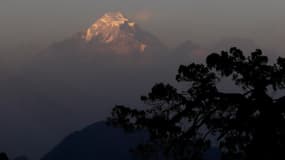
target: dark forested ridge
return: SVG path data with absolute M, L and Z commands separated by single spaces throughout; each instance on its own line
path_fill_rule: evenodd
M 41 159 L 42 160 L 95 160 L 115 160 L 119 159 L 126 160 L 132 160 L 139 159 L 139 157 L 136 157 L 129 151 L 134 148 L 139 144 L 144 142 L 147 138 L 146 133 L 140 132 L 129 134 L 125 133 L 123 129 L 118 128 L 114 128 L 108 125 L 104 122 L 97 122 L 87 127 L 80 131 L 75 132 L 68 136 Z M 216 149 L 210 149 L 205 155 L 205 160 L 218 160 L 219 155 L 219 151 Z
M 129 134 L 124 133 L 123 129 L 113 128 L 108 126 L 103 122 L 99 122 L 91 125 L 87 127 L 80 131 L 75 132 L 68 136 L 60 143 L 52 149 L 49 153 L 44 156 L 41 160 L 92 160 L 96 159 L 97 160 L 113 160 L 117 159 L 130 160 L 134 158 L 128 151 L 137 144 L 143 142 L 145 136 L 143 133 Z

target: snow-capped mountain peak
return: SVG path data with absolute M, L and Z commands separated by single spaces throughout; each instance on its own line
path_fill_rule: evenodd
M 123 23 L 130 21 L 120 12 L 111 12 L 107 13 L 102 17 L 98 20 L 100 21 L 107 24 L 108 25 L 117 26 L 121 26 L 119 25 L 125 24 Z
M 103 54 L 108 53 L 112 54 L 129 55 L 144 53 L 150 53 L 163 52 L 166 48 L 156 37 L 140 28 L 139 25 L 125 17 L 121 12 L 110 12 L 105 14 L 94 23 L 88 28 L 61 43 L 56 44 L 54 48 L 61 48 L 61 50 L 71 50 L 70 53 L 75 51 L 83 53 L 83 52 Z
M 82 38 L 86 41 L 88 42 L 93 40 L 94 39 L 100 39 L 101 42 L 105 43 L 109 43 L 116 39 L 120 34 L 118 33 L 126 32 L 131 33 L 135 31 L 135 22 L 133 22 L 128 19 L 120 12 L 110 12 L 105 14 L 93 24 L 83 33 Z M 129 34 L 130 37 L 133 34 Z

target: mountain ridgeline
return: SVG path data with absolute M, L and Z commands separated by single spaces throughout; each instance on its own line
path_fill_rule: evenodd
M 141 102 L 138 97 L 148 92 L 155 83 L 159 82 L 176 83 L 173 77 L 177 72 L 179 64 L 189 64 L 194 60 L 206 55 L 207 49 L 188 41 L 179 46 L 173 50 L 169 49 L 154 35 L 141 28 L 137 23 L 130 20 L 120 12 L 114 13 L 107 13 L 100 18 L 88 28 L 62 41 L 59 41 L 37 54 L 33 55 L 31 59 L 25 57 L 22 65 L 11 72 L 2 72 L 0 96 L 1 107 L 10 114 L 3 114 L 0 118 L 3 127 L 1 133 L 0 142 L 4 147 L 14 151 L 15 147 L 10 145 L 12 141 L 17 143 L 17 148 L 15 152 L 27 155 L 33 159 L 38 159 L 64 137 L 73 131 L 95 122 L 106 118 L 110 113 L 115 104 L 127 104 L 130 106 L 140 106 Z M 33 145 L 27 139 L 33 139 Z M 9 126 L 5 122 L 12 122 Z M 46 158 L 43 160 L 51 160 Z
M 68 136 L 41 159 L 42 160 L 80 160 L 78 159 L 87 160 L 116 160 L 114 159 L 132 160 L 136 157 L 129 151 L 133 148 L 140 143 L 144 142 L 146 138 L 146 134 L 142 132 L 138 132 L 134 134 L 126 134 L 122 129 L 109 127 L 103 122 L 97 122 L 87 127 L 80 131 L 77 131 Z
M 68 136 L 51 150 L 51 151 L 44 156 L 41 160 L 80 160 L 78 159 L 87 160 L 115 160 L 119 159 L 126 160 L 139 160 L 142 158 L 130 151 L 138 145 L 147 141 L 148 137 L 146 133 L 142 131 L 140 131 L 133 133 L 126 133 L 123 129 L 119 128 L 114 128 L 108 125 L 104 122 L 97 122 L 85 128 L 80 131 L 76 131 Z M 218 160 L 220 155 L 218 149 L 213 148 L 206 152 L 204 156 L 204 160 Z
M 158 52 L 166 51 L 166 46 L 157 38 L 153 35 L 146 31 L 140 28 L 138 24 L 126 18 L 122 13 L 118 12 L 111 13 L 107 13 L 100 18 L 87 29 L 62 42 L 60 42 L 52 46 L 52 52 L 58 50 L 62 51 L 67 50 L 93 54 L 97 53 L 98 54 L 108 54 L 106 53 L 123 55 L 138 54 L 142 54 Z

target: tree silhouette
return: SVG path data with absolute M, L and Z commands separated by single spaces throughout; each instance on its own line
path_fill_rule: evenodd
M 0 160 L 9 160 L 8 155 L 7 157 L 6 153 L 1 152 L 0 155 Z
M 168 84 L 159 83 L 154 86 L 149 94 L 140 98 L 147 104 L 146 108 L 140 110 L 123 106 L 116 106 L 112 112 L 112 116 L 107 120 L 114 126 L 122 127 L 128 131 L 143 130 L 148 131 L 150 138 L 148 141 L 134 149 L 134 152 L 146 157 L 155 157 L 159 159 L 192 160 L 201 160 L 204 152 L 210 148 L 213 140 L 217 143 L 222 153 L 222 159 L 231 160 L 274 159 L 285 159 L 285 112 L 285 96 L 282 96 L 282 91 L 285 86 L 285 58 L 278 58 L 276 64 L 270 64 L 267 57 L 263 55 L 262 50 L 257 50 L 246 57 L 241 50 L 232 47 L 228 52 L 222 51 L 220 54 L 214 53 L 208 56 L 206 60 L 206 65 L 193 63 L 187 66 L 183 65 L 179 67 L 178 73 L 175 79 L 183 86 L 174 87 Z M 230 80 L 240 89 L 235 92 L 224 91 L 224 87 L 219 87 L 224 80 Z

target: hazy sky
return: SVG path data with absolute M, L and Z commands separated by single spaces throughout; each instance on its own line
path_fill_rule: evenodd
M 285 0 L 190 0 L 100 0 L 0 0 L 0 20 L 1 24 L 0 37 L 1 44 L 6 46 L 12 44 L 36 45 L 40 44 L 45 46 L 52 42 L 61 40 L 70 36 L 75 33 L 84 29 L 104 13 L 110 11 L 122 11 L 129 17 L 131 17 L 140 23 L 145 29 L 150 31 L 161 39 L 168 45 L 173 46 L 188 39 L 201 43 L 211 43 L 225 37 L 240 37 L 252 39 L 262 46 L 267 46 L 285 50 L 284 44 L 285 36 L 285 23 L 284 19 L 285 13 Z

